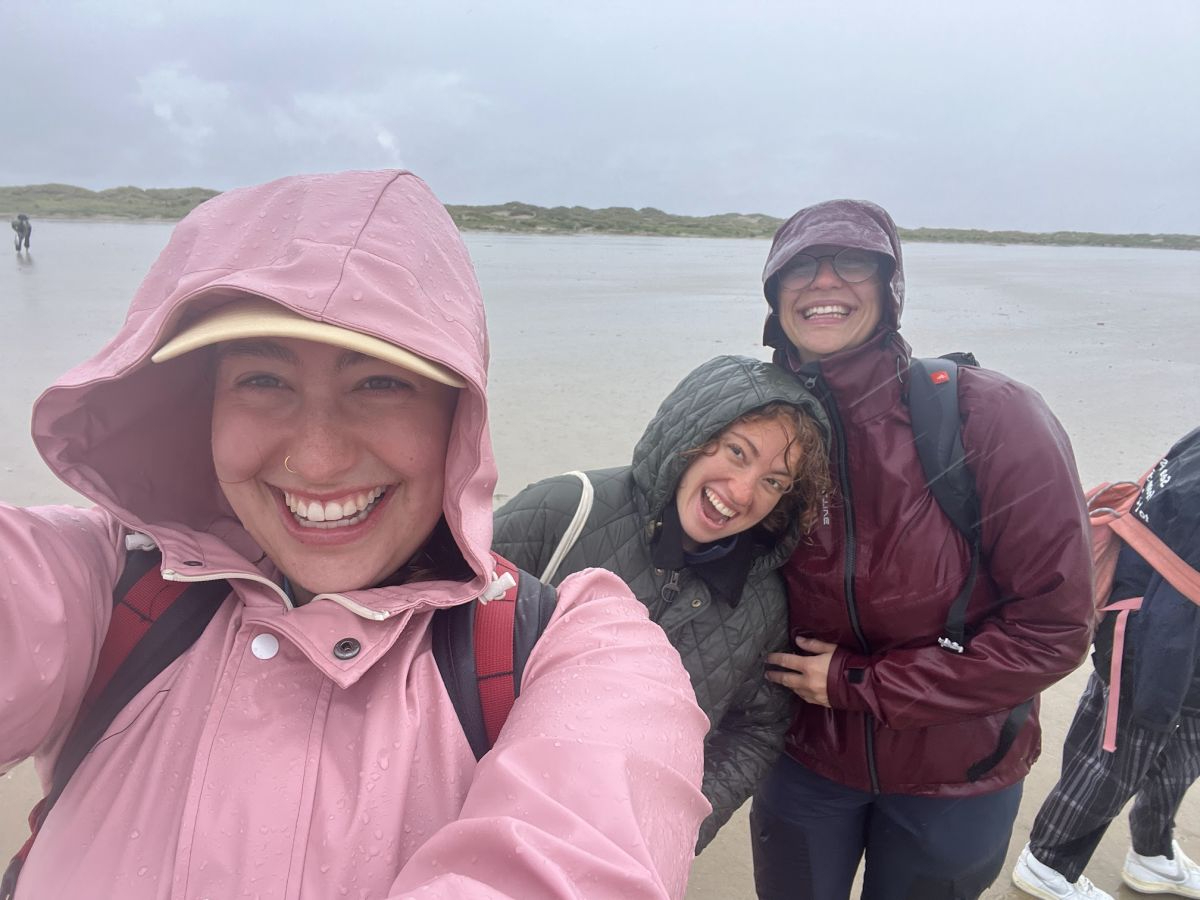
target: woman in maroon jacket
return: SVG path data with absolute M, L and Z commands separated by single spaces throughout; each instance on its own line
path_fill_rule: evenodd
M 775 362 L 789 369 L 823 400 L 833 427 L 831 459 L 835 489 L 821 522 L 785 565 L 796 654 L 773 654 L 768 677 L 792 689 L 801 699 L 784 754 L 757 794 L 752 813 L 756 878 L 760 898 L 847 898 L 857 864 L 867 854 L 863 898 L 976 898 L 997 875 L 1003 863 L 1024 777 L 1040 751 L 1035 695 L 1080 665 L 1089 646 L 1092 611 L 1089 544 L 1077 472 L 1067 436 L 1038 393 L 994 371 L 964 366 L 958 380 L 962 440 L 981 509 L 978 530 L 981 562 L 966 606 L 964 647 L 941 647 L 951 606 L 971 575 L 972 546 L 931 495 L 916 451 L 908 402 L 910 348 L 898 332 L 904 296 L 903 258 L 895 226 L 887 212 L 874 204 L 840 199 L 801 210 L 778 230 L 763 274 L 769 309 L 764 342 L 776 348 Z

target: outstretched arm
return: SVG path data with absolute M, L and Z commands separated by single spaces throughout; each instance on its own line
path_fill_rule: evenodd
M 521 694 L 492 751 L 479 763 L 459 819 L 439 831 L 413 855 L 394 884 L 391 897 L 478 900 L 485 898 L 682 898 L 700 822 L 711 810 L 700 791 L 704 736 L 709 723 L 695 702 L 686 671 L 662 631 L 648 620 L 645 609 L 611 573 L 588 569 L 563 581 L 555 614 L 530 657 Z
M 6 647 L 0 658 L 0 706 L 0 773 L 42 749 L 61 736 L 76 714 L 92 674 L 111 612 L 111 595 L 123 558 L 121 526 L 105 513 L 65 506 L 24 509 L 0 505 L 0 556 L 4 556 L 4 577 L 0 579 L 0 634 L 4 635 Z

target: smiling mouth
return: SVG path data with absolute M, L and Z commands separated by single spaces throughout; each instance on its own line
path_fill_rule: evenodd
M 353 526 L 364 521 L 386 496 L 388 487 L 379 486 L 370 490 L 348 495 L 337 500 L 329 501 L 311 500 L 287 491 L 282 491 L 284 503 L 291 512 L 293 518 L 300 527 L 326 530 Z
M 844 305 L 838 304 L 825 304 L 810 307 L 802 311 L 801 315 L 803 319 L 807 320 L 817 316 L 834 316 L 842 318 L 848 317 L 852 312 L 850 308 Z
M 707 487 L 703 489 L 703 497 L 707 504 L 715 514 L 707 516 L 718 525 L 723 525 L 737 515 L 736 511 L 727 507 L 713 491 Z

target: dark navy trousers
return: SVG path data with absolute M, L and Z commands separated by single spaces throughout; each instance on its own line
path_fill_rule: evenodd
M 767 776 L 754 799 L 750 818 L 756 884 L 759 900 L 847 900 L 856 871 L 865 852 L 864 900 L 974 900 L 995 880 L 1003 865 L 1022 792 L 1022 783 L 989 794 L 951 798 L 869 793 L 849 788 L 819 776 L 785 754 Z

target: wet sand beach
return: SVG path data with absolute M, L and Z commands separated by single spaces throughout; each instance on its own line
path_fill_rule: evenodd
M 467 237 L 487 303 L 492 347 L 491 420 L 500 473 L 499 500 L 532 481 L 563 470 L 623 464 L 661 398 L 691 368 L 714 355 L 731 352 L 766 357 L 759 340 L 765 307 L 757 282 L 768 244 L 762 241 L 602 237 L 524 237 L 475 233 Z M 903 332 L 920 355 L 972 349 L 982 362 L 1034 386 L 1045 396 L 1071 435 L 1084 484 L 1138 476 L 1180 435 L 1200 424 L 1200 302 L 1200 253 L 1124 249 L 914 244 L 906 248 L 909 294 Z M 29 408 L 42 387 L 104 344 L 122 319 L 132 293 L 170 232 L 168 224 L 37 222 L 38 242 L 32 255 L 12 255 L 0 265 L 0 337 L 5 379 L 0 411 L 0 499 L 17 505 L 82 501 L 47 472 L 28 437 Z M 1090 663 L 1043 695 L 1043 755 L 1027 782 L 1008 865 L 1023 845 L 1038 805 L 1056 779 L 1061 744 Z M 754 896 L 744 809 L 695 863 L 688 900 L 727 900 Z M 6 860 L 25 838 L 25 815 L 39 794 L 29 763 L 0 778 L 0 858 Z M 1116 897 L 1140 896 L 1118 887 L 1128 830 L 1120 819 L 1108 833 L 1086 874 Z M 1177 839 L 1200 859 L 1200 800 L 1189 796 L 1178 818 Z M 986 898 L 1023 897 L 1007 883 L 1007 869 Z

